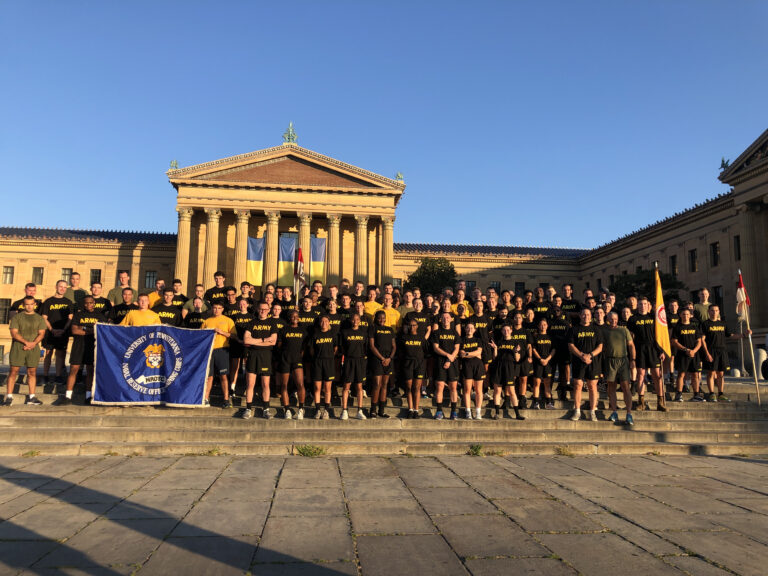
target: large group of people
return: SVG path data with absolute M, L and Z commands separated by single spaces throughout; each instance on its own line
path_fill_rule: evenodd
M 586 289 L 578 300 L 571 285 L 538 287 L 520 294 L 492 288 L 468 290 L 464 280 L 435 294 L 412 288 L 344 282 L 326 287 L 318 280 L 294 293 L 292 287 L 264 286 L 256 299 L 256 288 L 244 281 L 238 288 L 227 284 L 225 273 L 216 271 L 212 288 L 197 284 L 188 298 L 177 279 L 169 286 L 159 279 L 153 291 L 139 293 L 133 289 L 127 271 L 119 271 L 119 284 L 104 297 L 101 283 L 91 284 L 90 293 L 81 287 L 78 273 L 56 283 L 54 295 L 44 301 L 36 299 L 36 285 L 26 284 L 24 297 L 12 304 L 10 368 L 4 405 L 11 405 L 20 368 L 26 368 L 28 387 L 27 404 L 41 404 L 36 392 L 38 366 L 43 348 L 43 378 L 57 383 L 66 387 L 56 403 L 69 405 L 79 376 L 85 381 L 86 403 L 91 400 L 96 323 L 110 323 L 128 326 L 167 325 L 215 332 L 203 404 L 209 406 L 214 380 L 219 380 L 222 409 L 232 409 L 235 393 L 243 395 L 239 416 L 248 420 L 257 412 L 265 418 L 274 418 L 269 399 L 279 397 L 282 419 L 303 419 L 308 412 L 316 419 L 328 419 L 334 399 L 340 406 L 338 417 L 346 421 L 355 408 L 355 419 L 388 418 L 387 398 L 403 396 L 403 418 L 422 418 L 421 402 L 432 397 L 434 419 L 498 419 L 507 416 L 525 420 L 523 411 L 555 409 L 555 398 L 574 402 L 570 420 L 596 420 L 599 386 L 606 390 L 612 422 L 619 422 L 617 392 L 621 389 L 628 425 L 634 424 L 633 410 L 647 410 L 646 381 L 654 387 L 657 411 L 667 411 L 667 401 L 682 401 L 686 389 L 694 402 L 729 401 L 724 390 L 724 374 L 729 368 L 726 339 L 743 337 L 729 332 L 706 288 L 699 290 L 697 303 L 672 300 L 666 304 L 672 357 L 667 357 L 657 343 L 651 302 L 644 295 L 631 295 L 619 306 L 613 293 Z M 702 391 L 701 372 L 706 373 L 707 394 Z M 66 373 L 65 358 L 69 347 L 69 368 Z

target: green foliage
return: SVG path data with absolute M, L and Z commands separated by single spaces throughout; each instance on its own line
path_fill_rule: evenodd
M 471 456 L 482 456 L 483 454 L 483 446 L 480 444 L 472 444 L 471 446 L 470 444 L 467 454 Z
M 653 270 L 648 270 L 633 274 L 621 275 L 615 278 L 614 283 L 609 286 L 609 290 L 615 293 L 617 305 L 622 306 L 628 297 L 632 295 L 643 296 L 648 297 L 653 305 L 655 297 L 654 275 Z M 672 298 L 679 299 L 687 299 L 687 289 L 686 285 L 670 274 L 660 272 L 660 278 L 664 296 L 665 304 Z M 684 291 L 680 295 L 679 291 Z
M 407 288 L 420 287 L 422 295 L 429 293 L 436 295 L 440 293 L 442 289 L 448 286 L 452 287 L 456 284 L 457 275 L 453 264 L 445 258 L 434 258 L 426 257 L 421 259 L 420 265 L 414 272 L 410 274 L 405 284 Z
M 326 454 L 326 449 L 320 446 L 312 445 L 306 444 L 308 445 L 299 445 L 295 446 L 296 453 L 301 456 L 306 457 L 312 458 L 321 456 Z

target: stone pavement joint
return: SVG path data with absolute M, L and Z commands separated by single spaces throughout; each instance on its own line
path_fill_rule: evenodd
M 253 456 L 193 456 L 161 457 L 0 457 L 0 574 L 71 573 L 144 575 L 176 572 L 230 574 L 404 575 L 429 573 L 487 575 L 516 573 L 561 574 L 762 574 L 768 553 L 768 459 L 757 457 L 674 456 L 386 457 L 369 456 L 312 458 Z

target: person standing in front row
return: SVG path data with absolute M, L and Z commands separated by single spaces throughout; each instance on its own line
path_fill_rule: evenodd
M 4 399 L 4 406 L 11 406 L 13 402 L 13 394 L 16 381 L 21 367 L 26 367 L 29 392 L 26 403 L 32 405 L 39 405 L 43 403 L 36 397 L 36 377 L 40 356 L 40 344 L 45 336 L 47 327 L 46 321 L 34 311 L 37 305 L 34 295 L 24 297 L 24 311 L 15 315 L 10 321 L 9 328 L 12 339 L 12 343 L 9 358 L 10 369 L 7 381 L 7 393 Z

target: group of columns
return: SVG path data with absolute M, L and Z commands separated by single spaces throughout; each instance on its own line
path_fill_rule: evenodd
M 179 278 L 187 287 L 191 248 L 190 243 L 192 218 L 196 209 L 189 207 L 178 207 L 178 228 L 175 278 Z M 218 266 L 219 238 L 219 224 L 223 211 L 218 208 L 205 208 L 206 222 L 205 250 L 203 268 L 203 284 L 210 283 Z M 279 211 L 266 211 L 266 231 L 263 284 L 277 283 L 278 277 L 279 226 L 281 215 Z M 246 279 L 246 267 L 251 209 L 235 209 L 236 224 L 235 235 L 235 271 L 233 284 L 237 286 Z M 340 229 L 342 214 L 328 213 L 327 218 L 326 274 L 328 283 L 338 283 L 340 279 Z M 354 278 L 368 283 L 368 231 L 369 215 L 356 215 Z M 381 217 L 382 225 L 382 261 L 381 276 L 384 281 L 391 281 L 393 272 L 393 237 L 394 217 Z M 305 264 L 309 266 L 312 213 L 298 213 L 298 238 Z

